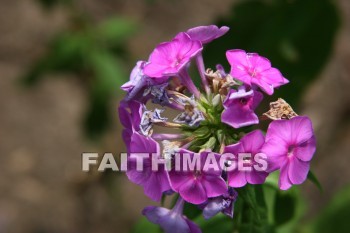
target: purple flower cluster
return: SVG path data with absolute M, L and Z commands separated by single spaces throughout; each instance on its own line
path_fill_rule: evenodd
M 201 232 L 197 226 L 183 215 L 182 210 L 186 202 L 197 206 L 203 210 L 203 216 L 208 219 L 220 212 L 233 218 L 234 203 L 237 198 L 236 190 L 248 184 L 263 184 L 270 173 L 280 170 L 279 185 L 280 189 L 285 190 L 306 180 L 310 167 L 310 162 L 316 150 L 314 133 L 310 119 L 305 116 L 296 116 L 292 118 L 272 120 L 265 134 L 259 130 L 248 132 L 247 126 L 259 124 L 259 118 L 255 110 L 263 99 L 263 94 L 272 95 L 275 89 L 289 82 L 278 69 L 272 67 L 269 60 L 255 53 L 249 53 L 236 49 L 227 51 L 226 56 L 232 70 L 227 74 L 221 65 L 217 65 L 217 70 L 205 69 L 202 53 L 204 45 L 224 35 L 230 28 L 212 25 L 193 28 L 178 34 L 170 41 L 161 43 L 154 49 L 147 61 L 139 61 L 131 73 L 130 80 L 121 87 L 127 93 L 119 108 L 119 116 L 124 129 L 122 135 L 129 153 L 140 153 L 157 154 L 159 160 L 172 159 L 175 153 L 186 154 L 193 160 L 196 152 L 202 162 L 200 167 L 194 169 L 166 170 L 164 164 L 160 164 L 158 171 L 151 170 L 152 156 L 145 157 L 143 170 L 138 169 L 134 157 L 129 157 L 127 175 L 130 181 L 142 186 L 146 195 L 154 201 L 160 201 L 162 196 L 177 193 L 179 197 L 177 203 L 172 210 L 161 207 L 146 207 L 142 213 L 152 222 L 159 225 L 166 233 L 185 232 Z M 254 157 L 262 153 L 267 156 L 267 169 L 263 171 L 253 170 L 248 171 L 204 168 L 205 160 L 218 160 L 223 153 L 249 153 L 253 156 L 245 165 L 249 167 L 255 166 Z M 196 86 L 189 73 L 189 68 L 192 62 L 196 64 L 201 80 L 201 87 Z M 173 120 L 163 117 L 163 112 L 169 109 L 180 112 Z M 158 131 L 163 127 L 176 132 L 174 133 L 163 133 Z M 235 160 L 227 160 L 228 165 Z M 185 161 L 180 162 L 185 167 Z M 155 104 L 160 106 L 154 109 Z

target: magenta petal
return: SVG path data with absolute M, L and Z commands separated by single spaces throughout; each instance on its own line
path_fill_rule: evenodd
M 193 41 L 186 33 L 179 33 L 172 41 L 159 44 L 150 55 L 149 62 L 143 69 L 144 74 L 150 77 L 155 78 L 162 78 L 166 76 L 178 75 L 181 70 L 189 63 L 191 58 L 195 57 L 203 48 L 201 42 L 197 41 Z
M 288 83 L 289 81 L 283 77 L 281 73 L 278 69 L 274 68 L 270 68 L 272 69 L 265 70 L 260 73 L 262 79 L 267 82 L 272 84 L 274 88 L 275 88 Z
M 200 182 L 196 181 L 189 180 L 189 181 L 182 185 L 180 188 L 179 192 L 182 198 L 188 202 L 192 203 L 193 204 L 200 204 L 206 201 L 207 199 L 206 191 Z
M 293 154 L 298 158 L 303 161 L 307 162 L 311 160 L 316 150 L 316 141 L 314 135 L 312 138 L 298 145 L 299 146 L 295 148 Z
M 224 153 L 231 153 L 235 155 L 236 157 L 237 155 L 237 154 L 243 151 L 244 151 L 244 150 L 243 146 L 241 142 L 237 142 L 239 143 L 232 144 L 228 146 L 225 147 Z
M 132 129 L 132 125 L 131 118 L 129 111 L 128 112 L 125 105 L 121 104 L 118 109 L 119 117 L 119 119 L 121 123 L 124 127 L 128 129 Z
M 290 159 L 289 169 L 288 173 L 289 179 L 293 184 L 299 184 L 303 183 L 306 179 L 309 171 L 310 165 L 310 164 L 311 163 L 302 161 L 295 157 L 294 157 Z
M 276 137 L 277 138 L 271 138 L 268 140 L 266 142 L 263 146 L 261 150 L 261 153 L 265 154 L 267 158 L 268 162 L 268 167 L 267 171 L 270 172 L 276 170 L 281 167 L 287 158 L 288 149 L 288 145 L 285 141 L 281 139 Z
M 227 124 L 235 128 L 239 128 L 259 123 L 259 120 L 255 113 L 251 111 L 239 111 L 242 109 L 234 108 L 225 109 L 221 116 L 222 122 Z
M 271 95 L 274 93 L 274 88 L 273 84 L 267 83 L 269 82 L 265 82 L 262 80 L 255 79 L 250 82 L 254 84 L 255 84 L 261 88 L 266 94 Z
M 212 25 L 208 26 L 201 26 L 189 29 L 187 32 L 187 33 L 191 38 L 193 40 L 197 40 L 204 44 L 211 42 L 211 41 L 224 35 L 229 29 L 228 27 L 224 26 L 220 28 L 219 28 L 215 25 Z
M 150 168 L 150 165 L 149 160 L 144 161 L 144 167 L 146 168 L 141 171 L 138 171 L 136 168 L 136 160 L 134 159 L 129 158 L 128 161 L 128 169 L 126 173 L 127 176 L 129 180 L 136 184 L 141 185 L 145 184 L 150 178 L 152 174 L 152 172 Z
M 288 121 L 290 125 L 291 134 L 290 135 L 290 140 L 296 144 L 299 144 L 304 142 L 310 139 L 314 134 L 311 120 L 307 117 L 303 116 L 297 116 Z
M 202 179 L 202 183 L 206 191 L 207 197 L 211 198 L 212 197 L 216 197 L 221 195 L 227 192 L 227 187 L 225 182 L 221 177 L 205 175 Z
M 238 128 L 251 125 L 256 124 L 260 121 L 254 111 L 253 107 L 254 103 L 254 90 L 247 91 L 243 88 L 241 88 L 237 91 L 231 89 L 223 103 L 225 109 L 221 116 L 221 121 L 235 128 Z
M 284 166 L 283 164 L 280 170 L 279 185 L 280 189 L 282 190 L 286 190 L 293 186 L 289 178 L 288 172 L 289 170 L 289 163 L 287 162 L 285 162 Z
M 192 179 L 193 175 L 193 174 L 188 172 L 184 172 L 170 171 L 169 173 L 169 177 L 171 186 L 174 191 L 179 192 L 180 187 L 190 179 Z
M 252 105 L 252 109 L 254 110 L 256 109 L 263 99 L 263 95 L 262 93 L 258 91 L 254 91 L 253 101 Z
M 160 185 L 158 175 L 153 172 L 146 182 L 144 184 L 144 193 L 150 198 L 155 201 L 160 201 L 162 196 L 161 183 Z
M 236 168 L 236 170 L 229 172 L 228 173 L 228 185 L 235 188 L 246 186 L 247 182 L 246 176 L 244 171 L 238 171 Z
M 252 171 L 248 172 L 246 172 L 246 178 L 248 183 L 253 184 L 263 184 L 265 182 L 266 178 L 267 177 L 269 173 L 265 172 L 263 172 L 255 171 L 253 167 Z
M 267 58 L 260 56 L 256 53 L 249 53 L 247 54 L 249 63 L 249 67 L 254 67 L 256 72 L 260 73 L 261 72 L 268 70 L 271 68 L 271 64 L 269 60 Z
M 198 41 L 196 41 L 192 40 L 188 34 L 184 33 L 179 33 L 175 38 L 173 41 L 174 41 L 178 40 L 179 46 L 179 51 L 177 51 L 177 55 L 181 57 L 179 58 L 185 58 L 190 59 L 190 58 L 195 56 L 196 55 L 203 49 L 202 44 Z
M 239 151 L 242 152 L 248 152 L 253 154 L 254 155 L 260 152 L 261 147 L 262 147 L 265 142 L 265 138 L 263 133 L 259 130 L 255 130 L 251 132 L 242 137 L 243 138 L 239 141 L 242 143 L 243 147 L 243 151 Z

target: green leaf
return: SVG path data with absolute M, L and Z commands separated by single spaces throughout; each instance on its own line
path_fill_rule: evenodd
M 204 138 L 208 137 L 210 133 L 210 129 L 206 126 L 202 126 L 200 127 L 193 132 L 193 133 L 196 137 L 197 138 Z
M 321 184 L 313 172 L 310 170 L 308 174 L 307 179 L 311 181 L 314 185 L 315 184 L 320 191 L 321 192 L 323 192 L 323 189 Z
M 116 17 L 115 18 L 111 18 L 105 21 L 104 21 L 99 25 L 94 33 L 96 35 L 98 35 L 98 40 L 111 45 L 119 45 L 131 36 L 136 30 L 137 29 L 136 24 L 128 19 Z
M 184 208 L 184 215 L 190 219 L 194 219 L 200 215 L 201 215 L 202 211 L 202 210 L 197 207 L 197 206 L 186 202 Z
M 314 220 L 310 227 L 309 227 L 312 233 L 330 233 L 328 232 L 336 233 L 340 233 L 349 232 L 350 207 L 350 186 L 348 186 L 342 190 L 335 195 L 325 209 L 321 211 L 320 215 Z
M 126 80 L 127 75 L 122 64 L 114 55 L 103 49 L 96 49 L 91 51 L 90 50 L 89 63 L 90 68 L 93 70 L 95 77 L 94 84 L 94 90 L 99 92 L 100 95 L 109 94 L 119 89 L 119 85 L 120 87 Z
M 146 233 L 144 232 L 151 233 L 161 233 L 161 231 L 158 225 L 156 225 L 148 221 L 146 217 L 142 217 L 134 226 L 132 230 L 131 229 L 131 233 Z
M 265 201 L 263 190 L 261 185 L 246 185 L 245 187 L 237 189 L 239 195 L 238 198 L 243 200 L 240 201 L 242 206 L 241 211 L 235 214 L 236 218 L 239 214 L 240 221 L 237 225 L 238 229 L 237 230 L 238 232 L 253 233 L 266 233 L 271 231 L 268 221 L 267 212 L 267 207 Z
M 205 220 L 201 215 L 199 218 L 197 218 L 195 222 L 199 225 L 203 233 L 211 233 L 215 232 L 220 233 L 230 233 L 234 232 L 232 230 L 234 226 L 234 223 L 231 218 L 228 217 L 220 213 L 209 220 Z
M 215 137 L 210 137 L 208 141 L 199 148 L 204 149 L 211 149 L 213 150 L 215 148 L 216 144 L 217 141 Z
M 296 209 L 297 201 L 295 196 L 294 193 L 290 192 L 284 192 L 280 191 L 276 193 L 274 207 L 274 215 L 275 225 L 278 226 L 282 225 L 292 220 L 296 214 Z

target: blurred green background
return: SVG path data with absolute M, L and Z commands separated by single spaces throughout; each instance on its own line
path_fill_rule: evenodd
M 20 1 L 0 0 L 0 75 L 0 229 L 0 233 L 19 232 L 33 233 L 104 232 L 160 232 L 157 228 L 142 219 L 140 213 L 143 207 L 153 203 L 144 196 L 141 188 L 131 183 L 120 173 L 82 173 L 81 168 L 81 152 L 112 152 L 116 155 L 124 149 L 117 114 L 118 101 L 124 96 L 119 86 L 128 80 L 130 72 L 137 60 L 146 59 L 157 43 L 171 39 L 176 33 L 198 25 L 228 25 L 231 29 L 228 34 L 205 47 L 204 58 L 207 67 L 214 68 L 218 62 L 229 68 L 225 58 L 225 50 L 238 48 L 264 55 L 290 80 L 290 84 L 279 89 L 274 96 L 266 99 L 264 112 L 268 107 L 268 102 L 282 97 L 292 104 L 295 110 L 312 118 L 318 143 L 318 150 L 312 164 L 312 169 L 322 184 L 323 192 L 308 181 L 300 187 L 287 192 L 272 193 L 273 186 L 264 188 L 269 210 L 268 220 L 277 224 L 275 232 L 344 233 L 350 228 L 350 168 L 350 91 L 350 0 L 223 0 L 219 2 L 207 0 L 180 1 L 170 0 L 103 0 L 38 0 Z M 204 232 L 230 232 L 232 220 L 220 217 L 208 222 L 197 219 Z

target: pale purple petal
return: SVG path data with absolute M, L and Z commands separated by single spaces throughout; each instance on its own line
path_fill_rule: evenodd
M 155 224 L 158 224 L 160 218 L 169 214 L 170 210 L 162 207 L 151 206 L 147 206 L 149 207 L 145 207 L 142 211 L 142 214 L 146 216 L 149 221 Z
M 186 218 L 184 219 L 186 220 L 188 227 L 189 225 L 190 233 L 202 233 L 201 229 L 197 226 L 199 225 L 197 225 L 188 219 Z
M 223 26 L 220 28 L 219 28 L 215 25 L 212 25 L 208 26 L 201 26 L 189 29 L 187 32 L 187 33 L 191 38 L 193 40 L 197 40 L 204 44 L 208 43 L 219 37 L 223 36 L 224 34 L 228 32 L 229 28 L 225 26 Z

